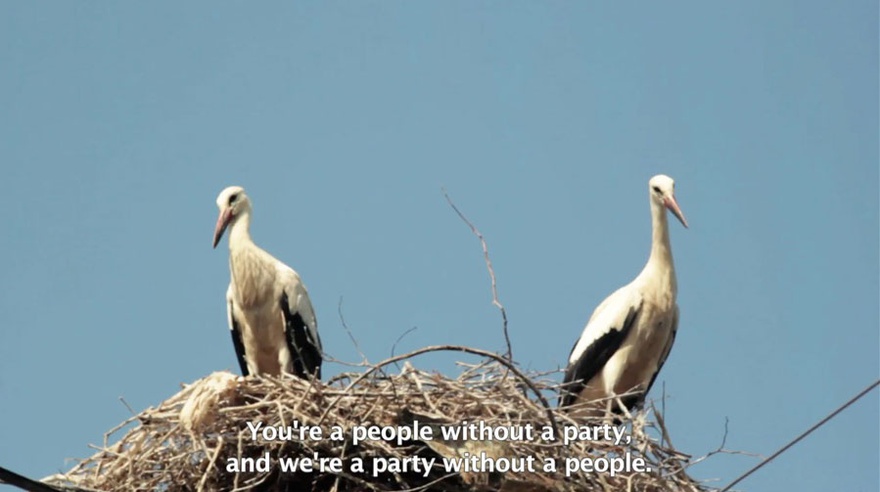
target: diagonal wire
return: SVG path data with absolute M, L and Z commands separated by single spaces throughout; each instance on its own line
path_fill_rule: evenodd
M 827 416 L 790 442 L 739 477 L 718 492 L 727 492 L 734 486 L 777 457 L 801 440 L 833 418 L 838 414 L 864 396 L 880 384 L 880 379 L 871 384 L 851 399 L 839 407 Z

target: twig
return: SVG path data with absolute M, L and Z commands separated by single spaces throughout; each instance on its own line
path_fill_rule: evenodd
M 662 412 L 658 413 L 652 401 L 652 407 L 654 411 L 654 415 L 661 432 L 661 447 L 666 446 L 674 448 L 667 430 L 665 423 L 665 413 Z M 665 399 L 665 393 L 664 396 Z
M 343 327 L 354 345 L 358 353 L 361 357 L 364 364 L 369 364 L 368 359 L 362 351 L 356 339 L 353 335 L 346 322 L 342 311 L 343 299 L 341 295 L 338 304 L 338 314 Z
M 120 396 L 119 399 L 126 408 L 128 409 L 132 416 L 137 416 L 137 414 L 124 398 L 125 397 Z
M 380 368 L 399 361 L 411 358 L 425 353 L 443 351 L 457 351 L 485 357 L 495 360 L 506 367 L 528 386 L 537 397 L 544 408 L 549 421 L 554 431 L 554 438 L 560 435 L 558 426 L 552 410 L 548 402 L 541 392 L 528 377 L 523 374 L 511 361 L 495 353 L 479 349 L 453 345 L 441 345 L 425 347 L 411 352 L 387 359 L 371 367 L 350 383 L 346 389 L 347 392 Z M 322 423 L 331 410 L 344 397 L 340 395 L 331 402 L 318 420 L 318 426 Z
M 748 456 L 758 458 L 763 458 L 763 456 L 755 453 L 751 453 L 743 451 L 728 450 L 724 448 L 728 434 L 728 430 L 729 418 L 725 416 L 724 432 L 721 443 L 716 449 L 707 453 L 707 454 L 689 462 L 682 470 L 690 468 L 704 461 L 710 457 L 717 454 L 738 455 Z
M 729 431 L 729 419 L 726 415 L 725 418 L 724 431 L 721 442 L 717 449 L 708 453 L 703 459 L 708 458 L 708 457 L 723 451 L 725 446 Z
M 223 439 L 219 438 L 217 446 L 206 468 L 202 477 L 198 484 L 197 490 L 200 492 L 204 489 L 211 471 L 215 465 L 223 446 Z
M 875 388 L 880 384 L 880 379 L 871 384 L 851 399 L 836 409 L 831 413 L 771 455 L 753 467 L 718 492 L 727 492 L 734 486 L 777 457 L 814 431 L 820 427 Z
M 666 414 L 666 386 L 665 379 L 662 383 L 662 387 L 661 410 L 662 416 L 661 418 L 665 420 Z M 668 439 L 666 432 L 661 433 L 661 447 L 664 446 Z M 656 407 L 655 409 L 655 417 L 656 415 Z M 670 447 L 672 444 L 670 441 Z M 665 425 L 664 430 L 665 432 Z
M 498 298 L 496 277 L 489 254 L 487 244 L 482 234 L 475 226 L 458 208 L 453 202 L 444 188 L 442 190 L 448 203 L 460 218 L 470 228 L 472 232 L 480 241 L 485 262 L 490 276 L 492 293 L 493 299 L 492 303 L 499 309 L 501 314 L 503 327 L 503 332 L 507 348 L 506 356 L 509 361 L 513 361 L 512 354 L 512 348 L 508 332 L 508 320 L 506 310 Z
M 396 348 L 398 343 L 404 339 L 408 334 L 416 330 L 418 328 L 414 326 L 402 333 L 397 339 L 392 346 L 390 354 L 391 357 L 394 357 Z M 400 370 L 399 364 L 394 363 L 398 370 Z
M 330 362 L 348 367 L 354 367 L 358 368 L 370 366 L 369 362 L 365 362 L 363 361 L 356 363 L 349 362 L 338 359 L 328 355 L 326 353 L 322 353 L 322 357 L 324 362 Z M 328 379 L 328 382 L 333 380 L 337 377 L 335 376 Z

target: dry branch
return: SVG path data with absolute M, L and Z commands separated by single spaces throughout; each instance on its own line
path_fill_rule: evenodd
M 483 235 L 476 227 L 458 208 L 451 199 L 444 188 L 443 193 L 448 203 L 464 223 L 469 227 L 472 232 L 480 241 L 484 258 L 490 278 L 491 284 L 491 289 L 493 298 L 492 303 L 499 309 L 502 319 L 502 327 L 507 349 L 506 356 L 508 360 L 513 361 L 512 348 L 508 332 L 508 320 L 506 310 L 504 306 L 500 301 L 498 296 L 496 276 L 494 270 L 489 254 L 487 244 Z

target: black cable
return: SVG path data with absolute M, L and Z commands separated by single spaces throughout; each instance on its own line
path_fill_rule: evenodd
M 839 407 L 827 416 L 790 442 L 739 477 L 718 492 L 727 492 L 735 485 L 774 459 L 811 433 L 823 425 L 845 409 L 864 396 L 880 384 L 880 380 L 877 380 L 851 399 Z

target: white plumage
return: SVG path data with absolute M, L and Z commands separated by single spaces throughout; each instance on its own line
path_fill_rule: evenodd
M 641 405 L 670 352 L 678 325 L 677 284 L 670 244 L 666 209 L 670 210 L 687 228 L 687 223 L 674 197 L 674 181 L 666 175 L 656 175 L 649 182 L 649 194 L 652 217 L 652 245 L 649 259 L 642 271 L 632 282 L 614 292 L 596 308 L 571 352 L 564 380 L 567 384 L 560 398 L 560 405 L 565 406 L 588 402 L 601 402 L 606 411 L 614 409 L 616 397 L 629 409 Z M 598 404 L 582 410 L 585 416 L 601 416 L 604 412 Z
M 243 188 L 234 185 L 223 190 L 216 200 L 220 213 L 214 233 L 213 244 L 215 248 L 228 227 L 229 233 L 230 264 L 231 280 L 226 296 L 229 326 L 242 374 L 273 374 L 290 373 L 302 378 L 312 375 L 319 379 L 322 360 L 322 345 L 318 334 L 315 314 L 305 286 L 296 272 L 254 244 L 250 236 L 251 203 Z

